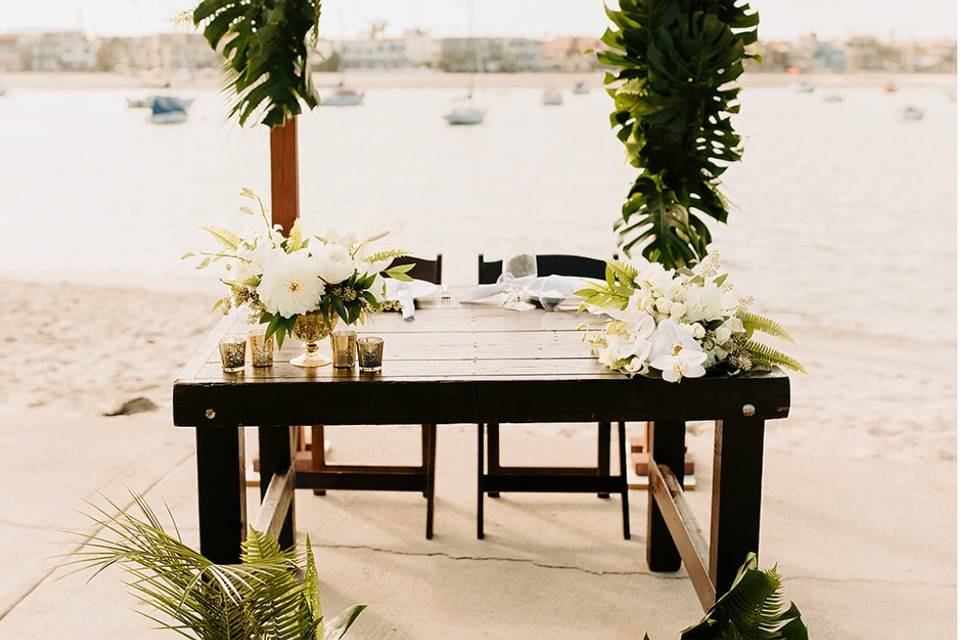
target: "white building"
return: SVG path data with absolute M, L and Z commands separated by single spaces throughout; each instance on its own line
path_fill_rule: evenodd
M 342 41 L 336 45 L 340 58 L 340 65 L 345 68 L 366 68 L 393 69 L 406 67 L 410 65 L 407 55 L 406 40 L 402 38 L 389 38 L 385 39 L 367 39 Z
M 61 32 L 49 32 L 31 36 L 25 36 L 22 42 L 22 60 L 24 69 L 33 71 L 84 70 L 95 69 L 97 61 L 95 46 L 81 31 L 63 31 Z

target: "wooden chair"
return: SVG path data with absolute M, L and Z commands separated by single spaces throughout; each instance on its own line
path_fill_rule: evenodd
M 624 539 L 630 539 L 629 513 L 627 480 L 625 422 L 617 424 L 619 476 L 610 476 L 610 452 L 611 422 L 599 422 L 598 427 L 598 454 L 596 468 L 570 467 L 505 467 L 500 464 L 500 425 L 496 423 L 479 423 L 478 431 L 477 537 L 483 539 L 483 512 L 484 492 L 492 498 L 498 498 L 501 491 L 518 491 L 596 493 L 601 498 L 609 498 L 611 487 L 621 495 Z M 539 276 L 558 275 L 604 279 L 606 265 L 604 261 L 586 257 L 566 255 L 537 255 L 537 271 Z M 502 260 L 485 262 L 482 253 L 478 259 L 478 284 L 491 284 L 496 282 L 502 273 Z M 484 431 L 488 434 L 486 445 L 487 466 L 484 474 Z M 584 472 L 595 472 L 595 478 L 582 478 Z M 499 490 L 488 490 L 495 485 Z
M 436 424 L 424 424 L 420 426 L 422 462 L 420 466 L 338 465 L 326 464 L 324 448 L 324 425 L 311 426 L 311 439 L 309 471 L 322 474 L 318 477 L 322 487 L 313 489 L 316 495 L 325 495 L 326 491 L 335 489 L 389 491 L 420 491 L 427 500 L 426 529 L 426 539 L 433 539 L 433 529 L 436 444 Z M 408 272 L 411 277 L 440 285 L 442 278 L 442 255 L 437 255 L 435 260 L 415 258 L 403 258 L 396 260 L 398 264 L 414 263 L 414 268 Z

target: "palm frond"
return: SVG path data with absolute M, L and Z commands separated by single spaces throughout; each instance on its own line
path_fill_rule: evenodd
M 299 578 L 300 563 L 294 549 L 284 551 L 273 538 L 252 529 L 243 547 L 241 564 L 228 565 L 215 564 L 165 531 L 160 520 L 141 496 L 134 494 L 135 515 L 124 511 L 108 500 L 109 509 L 93 505 L 94 513 L 91 518 L 100 530 L 66 563 L 93 570 L 93 576 L 112 566 L 120 566 L 127 576 L 127 585 L 135 599 L 149 609 L 142 614 L 159 626 L 187 638 L 207 640 L 235 640 L 239 638 L 260 638 L 264 640 L 322 640 L 323 634 L 315 567 L 306 571 L 306 579 Z M 358 612 L 339 629 L 345 632 Z M 308 551 L 306 560 L 313 566 L 312 552 Z

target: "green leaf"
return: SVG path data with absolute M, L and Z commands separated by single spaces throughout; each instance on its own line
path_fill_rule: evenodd
M 413 280 L 407 273 L 414 268 L 415 264 L 405 264 L 391 267 L 384 272 L 386 276 L 395 280 L 406 282 L 412 282 Z
M 775 568 L 768 571 L 758 571 L 756 556 L 751 552 L 741 567 L 729 591 L 721 596 L 709 610 L 700 623 L 684 630 L 681 635 L 681 640 L 713 640 L 757 638 L 767 640 L 808 640 L 808 632 L 801 619 L 800 612 L 792 602 L 786 609 L 783 605 L 782 582 Z
M 348 324 L 350 324 L 349 314 L 348 314 L 343 302 L 340 298 L 336 297 L 332 297 L 331 301 L 334 310 L 340 318 L 344 320 Z
M 360 614 L 366 609 L 366 605 L 354 605 L 341 613 L 334 619 L 325 625 L 324 630 L 324 640 L 341 640 Z

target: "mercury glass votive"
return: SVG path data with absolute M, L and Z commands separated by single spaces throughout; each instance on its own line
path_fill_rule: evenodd
M 357 335 L 355 331 L 351 329 L 345 329 L 336 331 L 331 334 L 331 348 L 334 368 L 343 369 L 351 369 L 355 366 L 357 355 Z
M 259 368 L 269 367 L 273 365 L 274 351 L 274 336 L 266 337 L 264 333 L 258 332 L 250 334 L 248 338 L 252 366 Z
M 383 359 L 383 338 L 372 336 L 364 336 L 357 339 L 357 348 L 360 371 L 364 373 L 375 373 L 381 371 Z
M 219 342 L 219 348 L 221 359 L 222 368 L 225 373 L 235 373 L 243 371 L 245 364 L 246 336 L 230 334 L 223 337 Z

